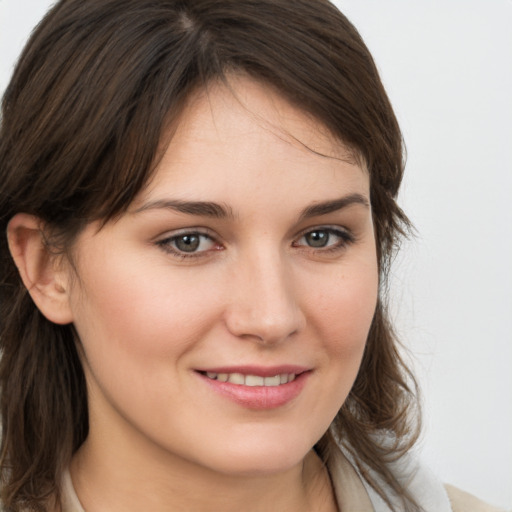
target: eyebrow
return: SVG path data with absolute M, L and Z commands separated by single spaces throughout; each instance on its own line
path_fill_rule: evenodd
M 214 202 L 196 201 L 188 201 L 173 199 L 167 199 L 165 200 L 157 200 L 146 203 L 136 210 L 135 213 L 141 212 L 154 209 L 168 209 L 187 214 L 192 215 L 223 219 L 224 218 L 235 218 L 231 208 Z
M 345 208 L 354 204 L 359 204 L 369 208 L 370 204 L 367 198 L 360 194 L 355 193 L 337 199 L 316 203 L 304 209 L 300 216 L 300 220 L 304 220 L 313 217 L 329 214 Z
M 231 208 L 214 202 L 204 201 L 186 201 L 175 199 L 167 199 L 165 200 L 157 200 L 146 203 L 137 209 L 134 213 L 155 209 L 169 209 L 186 214 L 221 219 L 229 218 L 233 219 L 235 216 Z M 361 194 L 355 193 L 337 199 L 316 203 L 305 208 L 299 216 L 300 220 L 304 220 L 313 217 L 325 215 L 345 208 L 354 204 L 359 204 L 369 208 L 369 200 Z

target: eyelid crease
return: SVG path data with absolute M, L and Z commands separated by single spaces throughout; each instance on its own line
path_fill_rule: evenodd
M 192 227 L 188 227 L 173 229 L 168 230 L 165 234 L 159 235 L 159 237 L 171 238 L 182 235 L 191 234 L 205 235 L 214 237 L 213 232 L 210 228 L 199 226 L 194 226 Z
M 338 225 L 321 224 L 313 226 L 310 226 L 300 231 L 296 238 L 299 238 L 309 233 L 316 231 L 325 231 L 343 236 L 347 236 L 354 237 L 352 230 L 343 226 Z

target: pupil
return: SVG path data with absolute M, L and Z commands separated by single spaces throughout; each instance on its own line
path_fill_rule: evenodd
M 312 247 L 325 247 L 328 241 L 328 234 L 324 231 L 314 231 L 306 234 L 307 243 Z
M 180 251 L 187 252 L 194 252 L 199 246 L 200 241 L 199 236 L 195 235 L 183 235 L 176 239 L 176 246 Z

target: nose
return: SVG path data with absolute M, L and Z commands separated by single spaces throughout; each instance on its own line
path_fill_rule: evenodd
M 302 330 L 305 324 L 305 317 L 301 308 L 291 270 L 278 255 L 263 255 L 254 257 L 235 267 L 231 280 L 229 304 L 225 314 L 225 319 L 228 330 L 237 337 L 254 340 L 263 344 L 274 344 L 285 340 Z

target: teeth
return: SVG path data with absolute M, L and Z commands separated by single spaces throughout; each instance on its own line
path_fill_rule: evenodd
M 233 374 L 229 374 L 228 382 L 235 384 L 241 385 L 245 384 L 245 376 L 239 373 L 231 373 Z
M 265 385 L 265 379 L 260 376 L 248 375 L 246 376 L 245 377 L 245 382 L 244 382 L 246 386 L 261 386 Z
M 279 386 L 280 384 L 280 375 L 277 375 L 273 377 L 265 377 L 264 381 L 264 385 L 267 386 Z
M 245 375 L 238 373 L 232 373 L 230 374 L 224 373 L 206 372 L 207 377 L 213 380 L 217 380 L 223 382 L 228 382 L 233 384 L 249 386 L 250 387 L 259 386 L 274 387 L 291 382 L 296 379 L 296 375 L 292 373 L 288 374 L 280 374 L 269 377 L 265 377 L 254 375 Z

